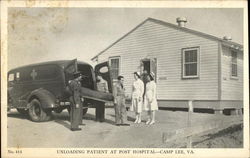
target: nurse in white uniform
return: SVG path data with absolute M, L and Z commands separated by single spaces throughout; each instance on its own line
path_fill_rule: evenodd
M 147 81 L 146 88 L 146 89 L 144 101 L 144 110 L 148 112 L 148 119 L 146 123 L 147 124 L 151 125 L 155 123 L 155 111 L 158 110 L 158 106 L 156 92 L 156 84 L 154 80 L 155 75 L 154 74 L 152 71 L 147 77 L 148 83 Z
M 140 73 L 138 72 L 134 72 L 134 76 L 135 80 L 133 83 L 132 88 L 132 103 L 130 109 L 130 110 L 135 112 L 136 118 L 135 122 L 133 123 L 141 123 L 141 116 L 143 100 L 144 86 L 144 84 L 140 78 Z

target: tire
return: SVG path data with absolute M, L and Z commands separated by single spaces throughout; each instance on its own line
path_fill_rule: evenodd
M 34 99 L 30 102 L 30 106 L 28 112 L 31 120 L 35 122 L 42 122 L 49 121 L 51 118 L 51 112 L 50 110 L 46 110 L 42 108 L 40 101 L 38 99 Z
M 17 108 L 17 110 L 20 114 L 24 115 L 28 114 L 28 110 L 19 108 Z

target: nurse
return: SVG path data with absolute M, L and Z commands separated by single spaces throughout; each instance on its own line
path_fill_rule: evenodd
M 132 89 L 132 103 L 130 109 L 130 110 L 135 112 L 136 118 L 134 123 L 141 123 L 141 118 L 142 106 L 143 98 L 144 88 L 144 84 L 140 78 L 140 72 L 134 72 L 134 77 L 135 81 L 133 82 Z
M 152 71 L 147 77 L 148 83 L 147 81 L 146 88 L 146 89 L 144 101 L 144 108 L 146 112 L 147 110 L 148 114 L 148 119 L 146 123 L 147 124 L 151 125 L 155 123 L 155 111 L 158 110 L 158 106 L 156 92 L 156 84 L 154 80 L 155 75 L 154 74 Z

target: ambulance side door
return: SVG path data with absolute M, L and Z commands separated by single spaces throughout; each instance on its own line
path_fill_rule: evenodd
M 96 65 L 94 69 L 95 71 L 96 77 L 98 74 L 102 76 L 102 78 L 108 82 L 108 88 L 110 93 L 112 93 L 112 84 L 110 70 L 108 62 L 102 62 L 104 63 L 100 63 Z

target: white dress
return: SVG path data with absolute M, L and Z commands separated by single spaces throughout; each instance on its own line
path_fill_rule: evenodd
M 138 79 L 135 81 L 134 82 L 132 86 L 132 103 L 130 109 L 132 111 L 139 112 L 137 113 L 142 112 L 142 105 L 143 99 L 144 87 L 144 83 L 139 79 Z M 140 101 L 139 99 L 140 97 Z
M 156 83 L 153 81 L 151 81 L 147 83 L 146 86 L 146 90 L 144 98 L 144 110 L 147 111 L 158 110 L 158 106 L 156 94 Z

